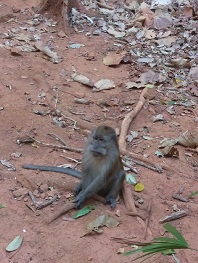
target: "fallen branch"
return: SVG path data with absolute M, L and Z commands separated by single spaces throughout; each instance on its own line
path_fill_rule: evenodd
M 40 145 L 47 147 L 53 147 L 51 148 L 61 149 L 68 150 L 73 152 L 82 153 L 83 149 L 79 148 L 75 148 L 63 145 L 55 145 L 41 142 L 30 136 L 34 141 L 35 142 Z
M 56 195 L 52 198 L 49 200 L 44 202 L 38 201 L 36 200 L 32 192 L 30 190 L 28 193 L 36 209 L 41 209 L 51 204 L 58 199 L 58 195 Z

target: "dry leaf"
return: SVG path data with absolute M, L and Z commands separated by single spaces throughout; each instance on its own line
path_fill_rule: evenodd
M 107 66 L 119 65 L 120 63 L 123 59 L 127 53 L 128 52 L 124 51 L 122 52 L 119 54 L 118 54 L 114 52 L 110 52 L 106 55 L 107 56 L 103 58 L 103 64 Z
M 106 79 L 102 79 L 100 80 L 94 84 L 94 89 L 92 90 L 97 91 L 98 91 L 110 89 L 115 88 L 115 84 L 112 80 Z

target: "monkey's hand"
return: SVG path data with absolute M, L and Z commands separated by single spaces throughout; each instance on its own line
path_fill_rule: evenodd
M 74 189 L 74 196 L 76 196 L 81 192 L 82 188 L 82 184 L 81 183 L 77 185 Z
M 108 204 L 112 207 L 110 208 L 115 208 L 116 206 L 116 199 L 111 197 L 112 196 L 107 196 L 105 199 L 105 204 Z
M 85 196 L 84 192 L 82 190 L 77 196 L 75 199 L 75 201 L 73 201 L 77 204 L 75 204 L 75 208 L 78 209 L 82 207 L 82 205 L 86 199 Z

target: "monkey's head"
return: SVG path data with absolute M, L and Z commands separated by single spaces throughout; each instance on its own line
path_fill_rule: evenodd
M 93 130 L 92 131 L 88 139 L 87 151 L 88 149 L 92 154 L 95 157 L 103 157 L 107 155 L 108 155 L 108 153 L 113 151 L 116 150 L 117 152 L 118 148 L 118 144 L 116 134 L 114 129 L 108 126 L 102 125 L 100 126 L 99 126 Z

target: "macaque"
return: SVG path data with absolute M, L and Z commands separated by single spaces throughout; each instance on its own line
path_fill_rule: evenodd
M 90 198 L 95 194 L 97 194 L 105 198 L 105 203 L 110 204 L 111 208 L 115 208 L 116 204 L 116 199 L 123 185 L 125 174 L 120 156 L 117 138 L 114 129 L 108 126 L 102 125 L 92 130 L 91 134 L 89 135 L 87 143 L 83 153 L 82 164 L 82 171 L 81 173 L 73 169 L 50 166 L 40 166 L 26 164 L 22 167 L 28 169 L 33 169 L 45 171 L 53 171 L 65 173 L 76 177 L 81 178 L 80 184 L 75 188 L 74 193 L 76 197 L 75 202 L 75 207 L 80 208 L 85 201 Z

